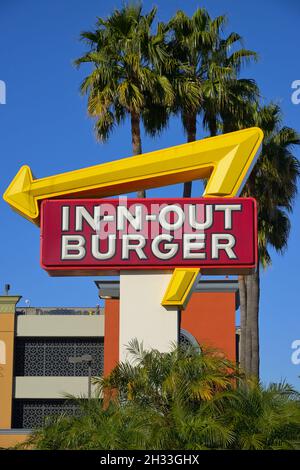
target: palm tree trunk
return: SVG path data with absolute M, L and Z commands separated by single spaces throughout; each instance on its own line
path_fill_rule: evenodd
M 241 364 L 246 375 L 259 378 L 259 308 L 260 286 L 259 266 L 258 265 L 256 272 L 245 277 L 246 297 L 246 312 L 243 311 L 242 302 L 241 303 L 241 330 L 245 329 L 241 341 L 244 343 L 240 345 L 242 350 L 241 356 L 243 357 Z M 240 296 L 243 297 L 243 292 L 241 296 L 241 290 L 240 289 Z M 243 328 L 242 325 L 242 320 L 243 322 Z
M 209 126 L 210 136 L 213 137 L 217 135 L 217 120 L 214 118 L 209 121 Z M 222 133 L 225 133 L 225 129 L 224 132 Z
M 135 112 L 131 112 L 131 125 L 132 141 L 132 145 L 133 155 L 140 155 L 142 152 L 141 138 L 140 131 L 140 116 L 139 114 Z M 141 190 L 137 192 L 137 197 L 141 198 L 145 198 L 146 194 L 145 190 Z
M 245 370 L 246 362 L 246 340 L 247 318 L 247 295 L 245 277 L 241 275 L 238 279 L 239 285 L 240 309 L 240 326 L 241 330 L 240 343 L 240 355 L 239 362 L 242 369 Z
M 186 116 L 185 116 L 184 120 L 186 124 L 187 140 L 187 142 L 192 142 L 196 140 L 196 115 L 197 114 L 193 113 Z M 184 183 L 183 193 L 183 197 L 186 198 L 190 198 L 192 194 L 192 181 L 190 181 Z
M 245 362 L 244 371 L 247 375 L 251 375 L 252 350 L 252 336 L 251 331 L 250 312 L 252 311 L 252 307 L 253 299 L 251 285 L 251 275 L 245 276 L 246 296 L 247 301 L 246 304 L 246 313 L 247 317 L 245 333 Z
M 259 316 L 259 311 L 260 289 L 260 282 L 259 263 L 257 269 L 255 273 L 251 275 L 252 279 L 251 286 L 251 294 L 253 298 L 252 307 L 251 313 L 249 311 L 250 321 L 251 334 L 252 346 L 251 369 L 251 374 L 257 378 L 259 378 Z

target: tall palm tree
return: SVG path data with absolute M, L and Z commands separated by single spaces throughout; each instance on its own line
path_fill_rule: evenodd
M 196 141 L 197 125 L 197 115 L 202 114 L 204 127 L 208 129 L 211 136 L 216 135 L 218 128 L 218 122 L 225 110 L 229 108 L 241 114 L 245 100 L 252 101 L 258 96 L 258 90 L 255 82 L 247 79 L 238 80 L 238 75 L 243 64 L 248 61 L 256 58 L 256 54 L 252 51 L 243 48 L 237 49 L 238 44 L 243 40 L 237 33 L 232 33 L 223 40 L 222 35 L 222 30 L 226 22 L 226 16 L 218 16 L 213 20 L 205 9 L 198 9 L 190 18 L 182 11 L 178 11 L 169 23 L 171 37 L 169 45 L 174 60 L 171 80 L 176 97 L 173 109 L 176 113 L 180 113 L 184 129 L 187 135 L 187 142 Z M 192 190 L 192 182 L 184 183 L 183 197 L 190 197 Z
M 106 140 L 115 126 L 121 123 L 128 114 L 130 118 L 133 155 L 142 154 L 141 128 L 141 121 L 145 115 L 144 122 L 147 130 L 147 123 L 149 123 L 149 131 L 153 132 L 150 122 L 149 110 L 156 105 L 167 106 L 173 102 L 173 90 L 166 76 L 161 74 L 161 63 L 167 69 L 168 57 L 165 42 L 165 29 L 162 24 L 158 24 L 156 34 L 151 33 L 157 9 L 153 8 L 148 14 L 142 15 L 142 5 L 126 5 L 120 10 L 116 10 L 106 19 L 98 19 L 95 30 L 81 33 L 81 38 L 86 41 L 89 46 L 89 51 L 74 62 L 79 66 L 83 63 L 92 63 L 92 71 L 84 80 L 81 86 L 81 92 L 88 95 L 88 114 L 96 119 L 95 128 L 97 139 Z M 138 197 L 145 197 L 145 191 L 138 191 Z
M 282 114 L 278 105 L 271 104 L 266 106 L 252 105 L 248 107 L 247 115 L 238 123 L 234 121 L 234 116 L 226 116 L 224 124 L 229 130 L 235 130 L 241 127 L 259 126 L 264 132 L 264 138 L 261 153 L 244 189 L 243 196 L 256 198 L 258 205 L 258 233 L 259 263 L 256 271 L 253 275 L 239 277 L 241 325 L 241 366 L 249 375 L 259 376 L 259 308 L 260 286 L 260 266 L 265 268 L 271 264 L 270 247 L 281 253 L 286 249 L 290 230 L 290 224 L 289 215 L 292 211 L 294 202 L 297 192 L 297 180 L 300 175 L 300 167 L 299 162 L 293 153 L 294 145 L 300 145 L 300 136 L 294 129 L 281 126 Z
M 204 84 L 204 97 L 202 110 L 203 122 L 204 127 L 208 129 L 211 136 L 215 136 L 219 130 L 226 132 L 231 131 L 226 129 L 225 124 L 231 122 L 229 117 L 234 116 L 234 122 L 241 121 L 244 117 L 249 105 L 256 102 L 259 96 L 259 90 L 256 83 L 253 79 L 238 78 L 242 67 L 252 60 L 257 60 L 257 53 L 243 48 L 238 49 L 238 45 L 243 43 L 242 37 L 236 33 L 233 32 L 223 39 L 219 36 L 216 46 L 210 52 L 205 65 L 205 71 L 207 78 Z

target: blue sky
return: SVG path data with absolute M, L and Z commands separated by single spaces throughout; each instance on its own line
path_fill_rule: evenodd
M 0 80 L 5 81 L 7 89 L 7 103 L 0 106 L 0 145 L 1 167 L 0 190 L 1 195 L 20 166 L 25 163 L 30 165 L 35 176 L 41 177 L 131 155 L 131 144 L 128 122 L 116 130 L 107 144 L 98 144 L 94 138 L 92 121 L 87 117 L 85 100 L 79 96 L 78 86 L 85 74 L 84 70 L 76 70 L 71 62 L 83 52 L 84 46 L 78 39 L 80 31 L 93 28 L 96 16 L 107 16 L 113 8 L 121 5 L 121 1 L 79 0 L 0 0 Z M 256 79 L 265 101 L 276 100 L 284 111 L 284 123 L 299 130 L 300 106 L 291 103 L 291 83 L 300 78 L 299 55 L 298 49 L 300 5 L 298 0 L 270 0 L 245 2 L 238 0 L 183 1 L 175 0 L 144 1 L 145 11 L 154 4 L 158 6 L 160 20 L 167 20 L 180 8 L 190 14 L 199 6 L 207 7 L 212 17 L 227 12 L 229 19 L 227 31 L 236 31 L 244 37 L 246 47 L 259 52 L 259 63 L 247 67 L 243 74 Z M 291 343 L 300 337 L 299 278 L 300 202 L 298 197 L 292 218 L 292 229 L 288 249 L 284 256 L 273 255 L 273 264 L 262 276 L 260 324 L 261 338 L 261 365 L 262 379 L 267 382 L 285 378 L 295 386 L 300 387 L 300 365 L 296 366 L 291 363 Z M 20 305 L 28 298 L 32 306 L 55 305 L 96 305 L 98 300 L 93 278 L 50 278 L 39 266 L 39 229 L 16 214 L 1 200 L 0 205 L 1 228 L 0 289 L 7 282 L 12 285 L 11 293 L 23 295 Z M 179 144 L 185 141 L 180 122 L 174 118 L 168 129 L 156 140 L 143 136 L 143 150 L 148 151 Z M 150 191 L 151 196 L 181 195 L 181 187 L 174 187 Z M 194 196 L 201 195 L 200 183 L 194 185 Z M 198 139 L 204 135 L 199 127 Z

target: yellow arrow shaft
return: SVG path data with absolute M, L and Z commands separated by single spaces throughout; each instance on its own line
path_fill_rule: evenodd
M 124 184 L 125 188 L 134 182 L 137 189 L 145 189 L 170 184 L 170 172 L 172 172 L 172 183 L 184 182 L 188 179 L 194 179 L 207 178 L 216 164 L 227 154 L 234 153 L 235 146 L 223 146 L 219 150 L 211 138 L 202 142 L 202 148 L 199 154 L 198 142 L 186 144 L 171 148 L 127 158 L 78 170 L 33 181 L 31 189 L 33 195 L 40 198 L 72 193 L 82 193 L 93 194 L 93 186 L 96 191 L 95 195 L 102 196 L 101 188 L 105 188 L 103 195 L 109 195 L 110 186 L 115 195 L 119 186 L 124 193 Z M 220 192 L 219 178 L 214 184 L 216 192 Z M 241 159 L 240 164 L 240 172 L 243 168 L 244 163 Z
M 124 187 L 132 190 L 132 182 L 134 181 L 137 189 L 145 189 L 170 184 L 169 173 L 173 170 L 172 183 L 185 181 L 188 178 L 205 178 L 209 176 L 213 167 L 213 163 L 208 167 L 208 163 L 201 165 L 195 163 L 194 167 L 191 156 L 186 158 L 184 164 L 181 156 L 176 158 L 177 162 L 173 159 L 168 162 L 168 159 L 154 159 L 144 154 L 137 157 L 130 157 L 130 159 L 126 159 L 126 164 L 124 168 L 120 168 L 120 160 L 118 163 L 118 169 L 114 169 L 114 162 L 100 165 L 59 175 L 35 180 L 31 183 L 30 191 L 32 195 L 40 199 L 47 197 L 74 193 L 78 194 L 82 194 L 86 193 L 92 195 L 94 190 L 94 194 L 100 196 L 109 195 L 111 188 L 111 194 L 118 194 L 118 187 L 124 192 Z M 138 167 L 135 160 L 137 158 L 140 160 Z M 146 162 L 141 162 L 142 158 Z
M 196 179 L 208 179 L 204 196 L 234 196 L 238 194 L 252 165 L 255 161 L 255 157 L 263 136 L 259 128 L 251 128 L 244 130 L 173 147 L 115 161 L 44 178 L 33 180 L 30 167 L 23 165 L 5 192 L 3 197 L 13 208 L 33 222 L 38 223 L 39 219 L 39 208 L 38 201 L 48 198 L 60 197 L 103 197 L 127 193 L 134 191 L 173 184 Z

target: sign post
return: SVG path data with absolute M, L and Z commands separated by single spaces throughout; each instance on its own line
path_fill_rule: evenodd
M 136 338 L 140 343 L 143 342 L 144 349 L 156 349 L 162 352 L 168 352 L 172 346 L 178 343 L 179 327 L 179 308 L 176 306 L 166 308 L 161 305 L 161 301 L 167 288 L 172 276 L 172 272 L 164 270 L 146 270 L 138 271 L 133 270 L 129 271 L 121 271 L 120 276 L 120 322 L 119 361 L 131 360 L 128 352 L 127 347 L 131 340 Z

